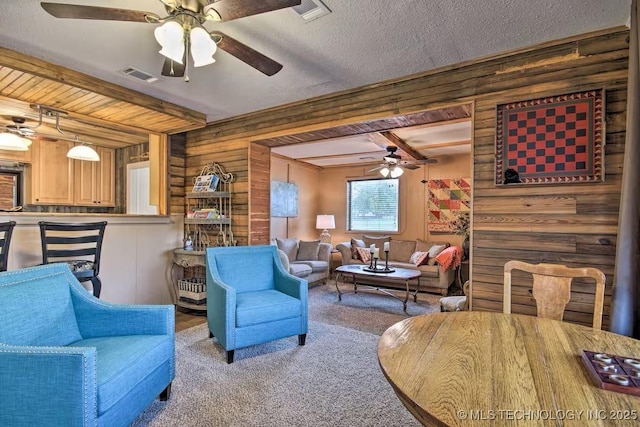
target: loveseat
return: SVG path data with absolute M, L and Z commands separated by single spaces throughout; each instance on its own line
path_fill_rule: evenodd
M 332 245 L 327 243 L 322 243 L 318 240 L 310 241 L 303 241 L 293 238 L 284 239 L 276 238 L 271 240 L 271 244 L 277 246 L 279 250 L 285 254 L 288 260 L 288 266 L 284 261 L 283 264 L 288 271 L 295 276 L 306 279 L 309 284 L 321 281 L 325 281 L 329 278 L 331 251 Z
M 168 397 L 175 367 L 174 342 L 174 306 L 128 305 L 117 305 L 97 299 L 81 285 L 66 264 L 58 263 L 0 273 L 0 392 L 0 426 L 128 426 L 157 397 L 164 401 Z
M 430 242 L 419 239 L 413 240 L 396 240 L 386 236 L 365 236 L 360 239 L 353 238 L 349 241 L 341 242 L 335 248 L 340 251 L 342 258 L 342 265 L 354 264 L 359 265 L 369 265 L 369 260 L 363 261 L 364 256 L 369 255 L 370 247 L 372 245 L 379 249 L 380 257 L 378 265 L 383 267 L 385 260 L 384 243 L 389 242 L 389 267 L 415 269 L 421 271 L 421 276 L 410 284 L 410 288 L 440 293 L 446 297 L 449 287 L 455 279 L 455 269 L 450 266 L 446 268 L 437 262 L 436 257 L 450 246 L 448 242 Z M 363 278 L 361 282 L 370 282 L 375 283 L 384 279 L 372 278 Z M 393 282 L 388 284 L 393 287 Z

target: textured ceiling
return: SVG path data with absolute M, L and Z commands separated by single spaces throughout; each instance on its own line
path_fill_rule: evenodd
M 154 25 L 142 23 L 56 19 L 45 13 L 37 1 L 0 0 L 0 45 L 202 112 L 212 121 L 402 76 L 555 39 L 625 24 L 628 18 L 631 0 L 407 0 L 392 2 L 385 0 L 323 0 L 333 13 L 319 19 L 305 23 L 291 8 L 219 24 L 208 23 L 206 28 L 220 30 L 269 56 L 285 66 L 276 76 L 267 77 L 224 52 L 218 51 L 215 64 L 191 70 L 189 84 L 178 78 L 163 78 L 155 84 L 146 84 L 121 75 L 117 72 L 131 66 L 159 76 L 163 60 L 153 36 Z M 135 2 L 120 0 L 61 0 L 59 2 L 143 10 L 165 15 L 161 2 L 157 0 L 139 0 Z

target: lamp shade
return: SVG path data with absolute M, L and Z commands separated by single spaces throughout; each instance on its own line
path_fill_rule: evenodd
M 196 27 L 191 30 L 190 34 L 191 48 L 190 47 L 192 57 L 194 62 L 194 67 L 206 66 L 215 62 L 215 60 L 212 56 L 217 51 L 217 46 L 208 33 L 202 27 Z
M 181 25 L 175 21 L 168 21 L 154 30 L 154 36 L 162 48 L 159 53 L 176 62 L 182 64 L 185 51 L 184 35 L 184 31 Z
M 402 175 L 404 171 L 403 170 L 401 167 L 397 166 L 396 166 L 392 169 L 391 170 L 390 175 L 392 178 L 396 178 Z
M 316 228 L 319 229 L 335 229 L 335 220 L 334 215 L 317 215 L 316 224 Z
M 69 158 L 86 161 L 99 161 L 100 159 L 98 153 L 92 148 L 86 145 L 78 145 L 73 147 L 68 151 L 67 156 Z
M 24 138 L 12 133 L 4 132 L 0 134 L 0 149 L 6 150 L 19 151 L 28 151 L 29 144 L 31 146 L 31 141 L 25 138 Z

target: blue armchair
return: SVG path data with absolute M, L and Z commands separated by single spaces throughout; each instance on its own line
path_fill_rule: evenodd
M 211 338 L 215 336 L 226 352 L 227 363 L 233 363 L 234 349 L 246 347 L 298 334 L 298 345 L 304 345 L 308 328 L 307 307 L 308 284 L 306 280 L 295 277 L 284 270 L 274 245 L 229 247 L 209 248 L 206 254 L 207 304 L 207 317 Z
M 175 367 L 174 344 L 174 306 L 115 305 L 95 298 L 79 283 L 66 264 L 58 263 L 0 273 L 0 400 L 0 426 L 127 426 L 158 396 L 165 401 L 168 397 Z

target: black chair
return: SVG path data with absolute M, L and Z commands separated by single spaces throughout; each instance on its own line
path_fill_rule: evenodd
M 0 223 L 0 233 L 2 236 L 0 239 L 0 271 L 7 271 L 8 258 L 11 239 L 13 230 L 17 222 L 14 221 Z
M 93 295 L 99 299 L 101 289 L 101 282 L 98 276 L 99 272 L 101 249 L 104 233 L 107 223 L 106 221 L 91 223 L 84 223 L 72 224 L 41 221 L 37 223 L 40 228 L 43 260 L 43 264 L 58 262 L 66 262 L 77 279 L 81 282 L 91 281 L 93 288 Z

